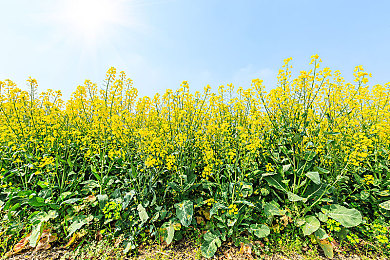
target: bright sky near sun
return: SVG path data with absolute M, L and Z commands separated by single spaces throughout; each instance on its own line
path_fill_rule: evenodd
M 112 66 L 124 71 L 133 80 L 141 95 L 152 95 L 168 88 L 177 89 L 183 80 L 188 80 L 192 90 L 201 90 L 207 83 L 216 89 L 218 85 L 232 83 L 237 86 L 249 87 L 252 78 L 263 79 L 268 90 L 275 86 L 277 72 L 281 67 L 284 58 L 292 57 L 296 72 L 308 68 L 311 54 L 319 54 L 325 66 L 340 70 L 347 79 L 352 79 L 353 68 L 359 64 L 374 75 L 370 82 L 383 84 L 390 81 L 390 1 L 349 1 L 345 0 L 313 1 L 243 0 L 237 1 L 221 0 L 20 0 L 0 0 L 0 80 L 11 79 L 21 87 L 26 87 L 26 79 L 30 76 L 37 79 L 42 91 L 49 88 L 62 91 L 65 99 L 87 78 L 102 86 L 106 71 Z

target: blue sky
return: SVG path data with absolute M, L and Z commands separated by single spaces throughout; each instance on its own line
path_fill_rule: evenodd
M 298 71 L 309 68 L 310 55 L 319 54 L 324 66 L 341 70 L 346 79 L 352 79 L 353 68 L 357 65 L 363 65 L 367 71 L 373 74 L 370 84 L 383 84 L 390 81 L 390 34 L 389 1 L 267 1 L 167 0 L 15 0 L 0 2 L 0 81 L 9 78 L 24 89 L 26 80 L 30 76 L 37 78 L 41 91 L 49 88 L 62 91 L 66 99 L 87 78 L 102 86 L 106 71 L 111 66 L 124 71 L 132 78 L 141 95 L 152 95 L 168 88 L 177 89 L 183 80 L 188 80 L 192 90 L 201 90 L 207 83 L 216 89 L 219 85 L 231 83 L 237 86 L 249 87 L 252 78 L 262 78 L 268 90 L 275 86 L 277 73 L 285 58 L 292 57 L 294 70 Z M 85 1 L 86 5 L 76 4 Z

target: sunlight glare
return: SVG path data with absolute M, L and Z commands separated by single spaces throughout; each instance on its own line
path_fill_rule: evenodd
M 79 38 L 81 38 L 85 41 L 90 44 L 95 42 L 109 31 L 113 25 L 117 25 L 121 23 L 120 6 L 120 2 L 117 0 L 69 0 L 64 8 L 62 18 L 62 22 L 67 25 L 68 29 Z

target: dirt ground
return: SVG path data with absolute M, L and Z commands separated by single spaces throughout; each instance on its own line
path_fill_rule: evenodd
M 8 259 L 17 260 L 25 259 L 38 260 L 42 260 L 46 259 L 55 260 L 86 259 L 102 260 L 111 259 L 127 259 L 131 260 L 135 259 L 146 260 L 156 259 L 161 260 L 173 259 L 178 260 L 189 260 L 204 259 L 201 255 L 200 248 L 192 242 L 181 242 L 172 246 L 166 247 L 159 245 L 141 246 L 137 255 L 129 256 L 122 255 L 122 249 L 114 246 L 103 243 L 96 244 L 92 243 L 85 246 L 78 250 L 72 250 L 60 248 L 54 248 L 42 251 L 27 251 L 20 254 L 9 257 Z M 280 253 L 271 255 L 264 255 L 256 256 L 250 246 L 243 246 L 239 248 L 233 246 L 225 245 L 220 248 L 212 259 L 225 260 L 235 259 L 239 260 L 250 259 L 279 260 L 295 260 L 314 259 L 323 260 L 328 259 L 316 251 L 309 251 L 302 253 L 289 252 L 285 254 Z M 338 260 L 355 260 L 388 259 L 372 256 L 345 255 L 336 253 L 333 259 Z

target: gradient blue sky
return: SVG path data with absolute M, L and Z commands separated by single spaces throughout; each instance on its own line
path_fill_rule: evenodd
M 232 83 L 238 86 L 249 87 L 252 78 L 262 78 L 268 90 L 275 86 L 277 73 L 284 58 L 293 57 L 293 64 L 296 71 L 307 69 L 311 54 L 319 54 L 325 66 L 341 70 L 346 79 L 352 79 L 353 68 L 357 65 L 363 65 L 367 71 L 373 73 L 372 84 L 390 82 L 390 1 L 276 1 L 181 0 L 111 0 L 118 8 L 114 18 L 106 19 L 98 33 L 92 36 L 87 32 L 77 30 L 61 14 L 72 4 L 72 0 L 0 0 L 0 81 L 8 78 L 14 81 L 21 87 L 25 87 L 28 76 L 37 78 L 41 91 L 49 88 L 62 91 L 66 99 L 87 78 L 102 86 L 106 71 L 112 65 L 125 72 L 132 78 L 141 95 L 152 95 L 168 88 L 177 89 L 183 80 L 189 80 L 191 90 L 200 90 L 208 83 L 214 88 L 222 84 Z

